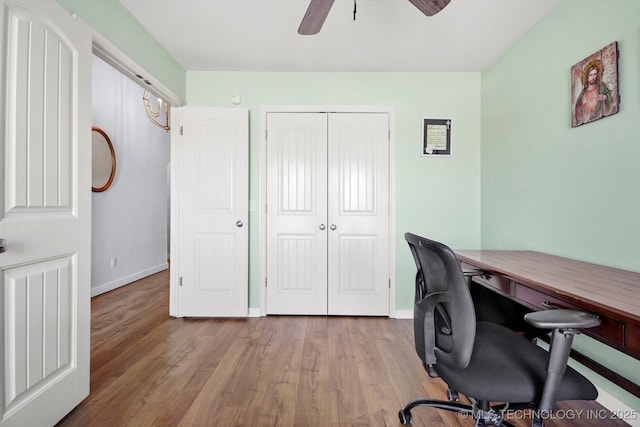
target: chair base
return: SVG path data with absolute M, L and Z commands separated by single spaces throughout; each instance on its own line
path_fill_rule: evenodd
M 502 418 L 502 412 L 506 409 L 512 410 L 527 409 L 531 409 L 533 405 L 527 404 L 503 404 L 491 406 L 486 402 L 476 402 L 472 405 L 463 404 L 456 401 L 448 401 L 429 399 L 415 399 L 407 404 L 403 409 L 399 411 L 399 419 L 401 424 L 406 425 L 412 423 L 412 417 L 411 410 L 418 406 L 426 406 L 458 413 L 464 416 L 465 419 L 470 418 L 476 420 L 476 426 L 514 427 L 515 426 Z M 531 421 L 531 427 L 544 427 L 542 419 L 536 418 Z

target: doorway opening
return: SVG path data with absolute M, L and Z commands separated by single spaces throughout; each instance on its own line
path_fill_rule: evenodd
M 111 185 L 104 191 L 92 192 L 92 262 L 91 297 L 96 296 L 168 268 L 170 217 L 170 133 L 154 124 L 147 118 L 143 103 L 144 88 L 94 54 L 92 61 L 92 126 L 99 129 L 108 136 L 113 146 L 115 158 L 115 173 Z

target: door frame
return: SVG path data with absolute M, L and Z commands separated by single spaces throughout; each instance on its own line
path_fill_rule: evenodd
M 389 273 L 390 277 L 389 298 L 389 318 L 397 318 L 396 301 L 396 212 L 395 128 L 395 107 L 390 106 L 281 106 L 260 106 L 260 163 L 259 202 L 260 255 L 259 288 L 260 302 L 259 313 L 250 310 L 250 315 L 259 316 L 266 316 L 266 273 L 267 237 L 266 228 L 267 224 L 266 217 L 267 163 L 266 154 L 267 150 L 267 113 L 385 113 L 389 115 L 389 221 Z M 250 207 L 256 202 L 250 200 Z

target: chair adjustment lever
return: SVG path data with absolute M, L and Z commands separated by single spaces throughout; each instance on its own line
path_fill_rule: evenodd
M 487 274 L 483 271 L 481 270 L 467 270 L 462 272 L 465 277 L 470 277 L 481 276 Z

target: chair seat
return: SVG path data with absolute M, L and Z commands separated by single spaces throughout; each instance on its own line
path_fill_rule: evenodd
M 494 323 L 484 322 L 476 322 L 476 335 L 471 360 L 466 368 L 458 369 L 439 362 L 435 367 L 438 374 L 452 389 L 480 401 L 509 402 L 538 402 L 542 393 L 547 367 L 549 353 L 506 327 Z M 556 400 L 594 400 L 598 394 L 596 389 L 588 380 L 568 365 L 559 388 Z

